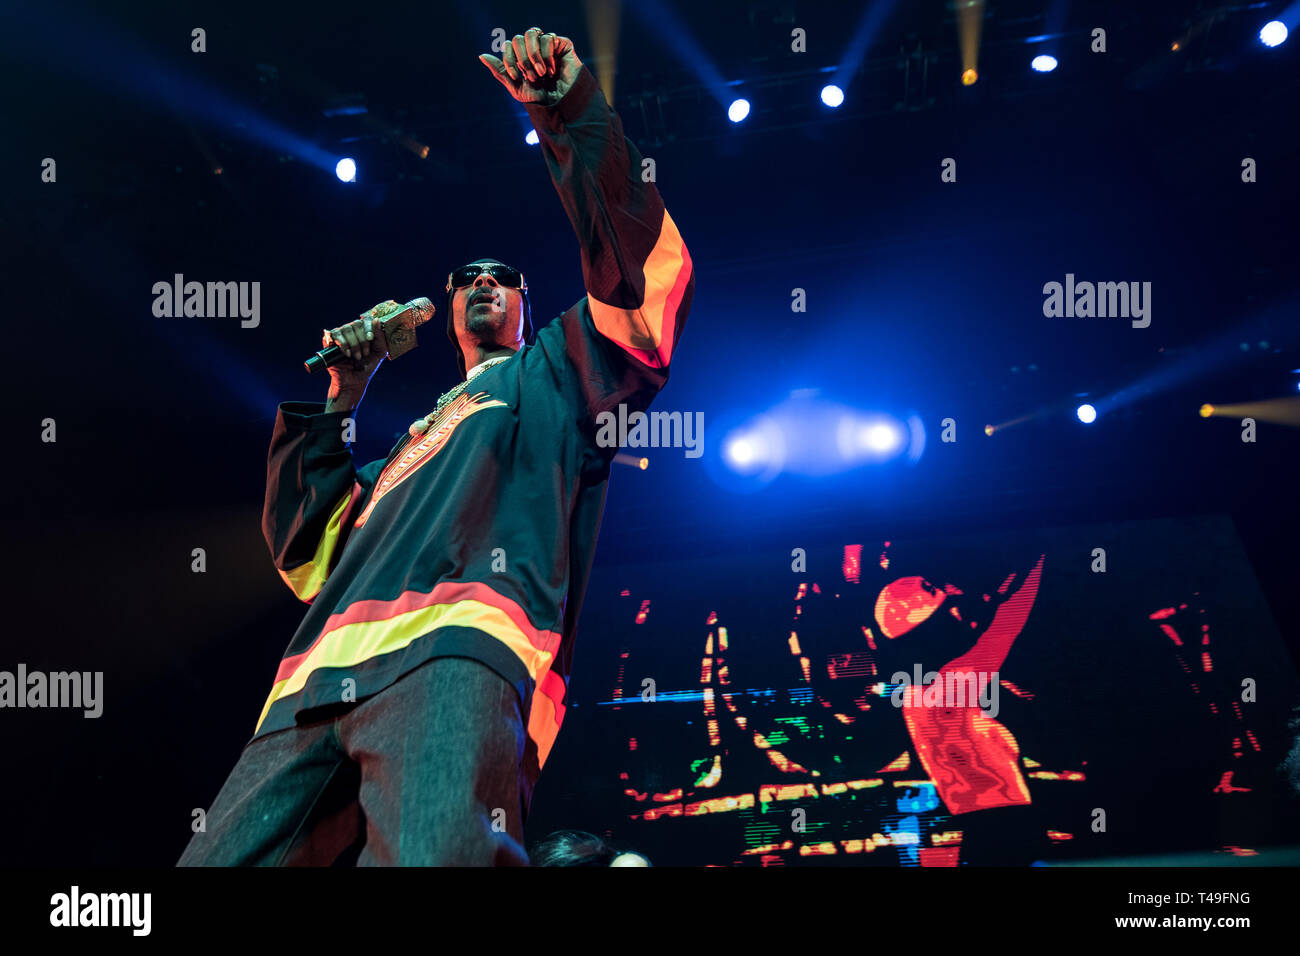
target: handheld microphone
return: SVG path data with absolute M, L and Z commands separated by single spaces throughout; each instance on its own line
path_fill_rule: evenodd
M 399 309 L 377 320 L 384 333 L 387 345 L 386 357 L 392 359 L 404 354 L 417 346 L 415 328 L 431 319 L 435 310 L 429 299 L 421 297 L 407 303 Z M 347 360 L 343 350 L 334 344 L 317 352 L 303 363 L 308 374 L 337 364 Z

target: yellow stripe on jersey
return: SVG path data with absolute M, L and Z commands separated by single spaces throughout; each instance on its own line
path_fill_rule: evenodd
M 669 213 L 665 210 L 659 237 L 644 266 L 645 287 L 642 307 L 635 309 L 621 309 L 600 301 L 588 293 L 588 300 L 594 324 L 600 333 L 628 351 L 651 353 L 665 366 L 672 356 L 661 353 L 661 347 L 672 328 L 665 328 L 665 319 L 675 320 L 681 293 L 680 287 L 684 269 L 689 271 L 688 258 L 683 241 Z M 668 338 L 667 347 L 671 350 L 672 338 Z
M 421 607 L 381 620 L 358 621 L 340 626 L 326 633 L 304 656 L 291 675 L 274 684 L 257 723 L 256 733 L 274 703 L 303 689 L 310 674 L 322 668 L 338 668 L 352 666 L 375 657 L 400 650 L 439 627 L 465 627 L 480 630 L 501 641 L 523 662 L 534 681 L 549 668 L 560 642 L 560 634 L 549 631 L 535 632 L 544 646 L 537 646 L 503 609 L 474 599 Z
M 330 563 L 340 536 L 341 521 L 355 491 L 355 487 L 343 497 L 332 512 L 311 561 L 290 570 L 277 569 L 281 577 L 298 598 L 309 603 L 321 590 L 328 576 Z

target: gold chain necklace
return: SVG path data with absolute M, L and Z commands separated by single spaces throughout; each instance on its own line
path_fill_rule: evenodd
M 493 366 L 507 360 L 513 356 L 504 356 L 487 360 L 476 368 L 465 381 L 460 383 L 441 396 L 438 400 L 434 411 L 411 424 L 407 430 L 412 437 L 418 437 L 426 431 L 441 414 L 447 406 L 465 391 L 472 379 Z

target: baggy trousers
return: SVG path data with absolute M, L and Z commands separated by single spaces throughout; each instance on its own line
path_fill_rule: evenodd
M 433 658 L 339 716 L 300 725 L 253 740 L 246 747 L 206 815 L 206 831 L 195 833 L 177 866 L 468 866 L 529 865 L 523 842 L 523 798 L 519 779 L 525 744 L 523 705 L 514 687 L 486 665 L 466 657 Z

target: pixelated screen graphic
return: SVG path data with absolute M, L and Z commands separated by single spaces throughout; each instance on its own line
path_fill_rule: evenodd
M 663 865 L 844 865 L 891 866 L 1020 865 L 1192 851 L 1240 857 L 1295 839 L 1294 803 L 1277 768 L 1291 744 L 1286 721 L 1297 696 L 1296 674 L 1229 519 L 1210 516 L 906 541 L 841 532 L 840 540 L 727 550 L 725 542 L 702 542 L 694 556 L 665 555 L 663 561 L 596 567 L 579 627 L 570 711 L 538 792 L 533 826 L 578 826 L 612 835 Z

